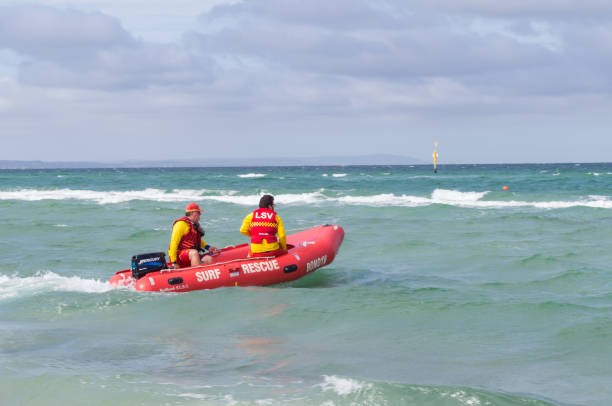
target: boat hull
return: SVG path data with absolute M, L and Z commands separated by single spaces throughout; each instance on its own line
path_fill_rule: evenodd
M 248 244 L 224 248 L 214 258 L 215 262 L 211 264 L 179 269 L 170 269 L 152 272 L 137 280 L 133 278 L 131 270 L 119 271 L 108 280 L 115 287 L 132 287 L 140 291 L 182 292 L 233 286 L 263 286 L 293 281 L 331 263 L 334 259 L 344 238 L 344 230 L 338 225 L 324 225 L 287 236 L 288 252 L 278 257 L 248 258 L 250 249 Z

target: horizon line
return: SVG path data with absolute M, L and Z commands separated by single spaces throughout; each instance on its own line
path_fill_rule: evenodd
M 165 168 L 244 168 L 279 167 L 332 167 L 336 166 L 347 167 L 372 166 L 395 166 L 399 167 L 406 166 L 433 166 L 433 163 L 367 163 L 363 164 L 351 163 L 319 163 L 298 163 L 294 164 L 284 163 L 275 164 L 273 163 L 264 165 L 255 163 L 242 165 L 233 163 L 223 164 L 217 162 L 209 164 L 204 163 L 200 164 L 186 163 L 182 166 L 179 161 L 158 161 L 161 163 L 156 165 L 154 161 L 138 161 L 131 164 L 127 161 L 52 161 L 30 160 L 0 160 L 0 170 L 54 169 L 142 169 Z M 438 168 L 446 166 L 475 165 L 553 165 L 557 164 L 561 165 L 602 164 L 612 164 L 612 162 L 600 161 L 587 161 L 583 162 L 573 161 L 553 161 L 549 162 L 501 162 L 497 163 L 487 162 L 451 162 L 442 164 L 438 163 Z M 3 167 L 2 163 L 10 163 L 14 166 L 23 163 L 24 167 Z M 28 166 L 27 164 L 40 164 L 36 167 Z M 75 166 L 62 167 L 63 164 Z M 41 167 L 46 164 L 50 167 Z

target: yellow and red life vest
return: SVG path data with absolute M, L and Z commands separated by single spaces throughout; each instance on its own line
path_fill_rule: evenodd
M 264 239 L 265 239 L 267 243 L 274 243 L 278 241 L 276 235 L 278 231 L 278 225 L 276 217 L 276 213 L 272 210 L 267 208 L 259 208 L 253 212 L 252 220 L 250 225 L 251 243 L 258 244 L 262 244 Z
M 204 234 L 204 230 L 200 227 L 196 227 L 196 225 L 187 217 L 182 217 L 174 222 L 173 225 L 180 221 L 184 221 L 188 224 L 189 228 L 188 232 L 184 235 L 179 243 L 178 248 L 179 252 L 184 249 L 194 249 L 199 250 L 201 247 L 201 240 Z

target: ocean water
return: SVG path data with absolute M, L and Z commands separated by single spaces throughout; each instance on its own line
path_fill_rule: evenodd
M 0 405 L 326 405 L 612 405 L 612 164 L 547 164 L 543 165 L 442 165 L 435 176 L 429 166 L 96 169 L 88 170 L 2 170 L 0 178 Z M 128 268 L 131 255 L 167 249 L 171 225 L 189 201 L 198 202 L 205 211 L 202 217 L 207 241 L 219 247 L 247 241 L 238 231 L 243 217 L 256 206 L 261 193 L 274 193 L 278 211 L 289 233 L 328 223 L 341 224 L 347 235 L 334 263 L 290 284 L 258 288 L 227 288 L 178 294 L 147 293 L 112 288 L 106 281 L 116 271 Z

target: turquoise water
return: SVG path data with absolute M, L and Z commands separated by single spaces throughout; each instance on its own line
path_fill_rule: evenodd
M 443 165 L 436 176 L 428 166 L 62 170 L 0 170 L 0 395 L 3 405 L 392 405 L 603 405 L 612 404 L 612 164 L 551 164 L 543 165 Z M 112 289 L 106 282 L 115 271 L 127 268 L 133 254 L 167 249 L 171 225 L 189 201 L 198 202 L 204 209 L 202 220 L 210 243 L 220 247 L 247 241 L 238 231 L 242 218 L 254 208 L 262 192 L 276 194 L 277 209 L 289 233 L 330 222 L 344 226 L 346 236 L 337 259 L 329 266 L 290 284 L 261 288 L 228 288 L 179 294 L 161 294 Z

